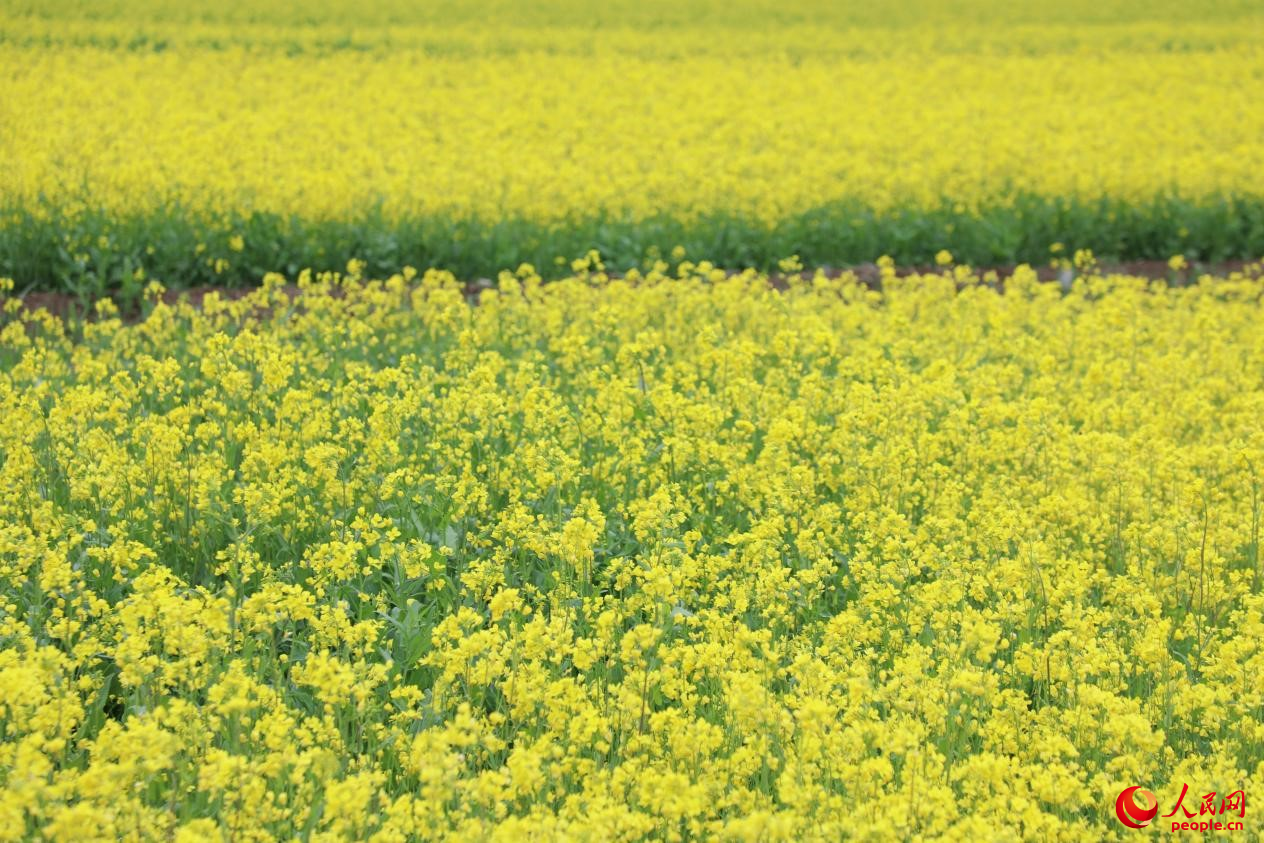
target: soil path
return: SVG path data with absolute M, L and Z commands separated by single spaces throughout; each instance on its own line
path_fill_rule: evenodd
M 1166 280 L 1176 284 L 1189 283 L 1204 273 L 1221 277 L 1259 263 L 1232 261 L 1209 264 L 1197 264 L 1180 271 L 1173 271 L 1165 260 L 1101 263 L 1098 271 L 1104 274 L 1120 274 Z M 77 316 L 91 312 L 91 302 L 69 293 L 36 291 L 20 296 L 30 310 L 45 309 L 58 317 Z M 249 287 L 222 287 L 210 285 L 168 290 L 162 298 L 169 304 L 175 304 L 184 296 L 195 306 L 199 306 L 205 297 L 213 292 L 228 300 L 240 299 L 254 290 Z M 824 272 L 828 277 L 835 278 L 848 271 L 853 272 L 861 282 L 876 288 L 881 284 L 880 268 L 871 262 L 844 268 L 825 267 Z M 464 285 L 468 300 L 475 302 L 482 291 L 495 285 L 490 279 L 479 279 Z M 1044 281 L 1067 280 L 1066 270 L 1050 266 L 1036 267 L 1037 276 Z M 896 275 L 932 274 L 943 271 L 939 266 L 902 266 L 896 268 Z M 1016 265 L 972 268 L 977 275 L 993 271 L 1002 282 L 1014 273 Z M 782 289 L 786 287 L 786 275 L 774 273 L 769 276 L 772 286 Z M 298 288 L 292 284 L 284 288 L 291 297 L 297 296 Z M 803 277 L 810 278 L 817 270 L 804 270 Z

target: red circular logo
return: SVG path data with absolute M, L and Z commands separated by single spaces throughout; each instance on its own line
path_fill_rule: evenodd
M 1116 801 L 1115 809 L 1119 821 L 1126 826 L 1135 829 L 1143 828 L 1157 816 L 1158 806 L 1157 797 L 1150 791 L 1141 789 L 1137 786 L 1131 786 L 1122 791 Z

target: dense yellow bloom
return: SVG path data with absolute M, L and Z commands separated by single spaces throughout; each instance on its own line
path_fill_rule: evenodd
M 355 4 L 333 0 L 308 5 L 235 3 L 204 13 L 182 3 L 122 0 L 110 11 L 63 1 L 34 12 L 16 3 L 0 19 L 5 48 L 0 55 L 0 198 L 12 205 L 43 197 L 62 209 L 103 208 L 118 215 L 175 201 L 193 211 L 275 212 L 315 219 L 344 217 L 378 207 L 389 217 L 517 219 L 553 224 L 602 214 L 618 220 L 729 214 L 772 224 L 838 200 L 883 212 L 898 208 L 1004 206 L 1017 191 L 1062 199 L 1110 197 L 1142 203 L 1173 190 L 1192 199 L 1263 196 L 1264 161 L 1264 18 L 1247 4 L 1063 3 L 1044 11 L 995 0 L 958 4 L 927 0 L 882 5 L 881 13 L 824 0 L 714 4 L 551 2 L 512 6 L 490 1 L 418 10 L 401 3 Z M 223 232 L 230 254 L 208 260 L 228 260 L 244 246 L 239 232 Z M 85 253 L 114 245 L 106 242 L 71 246 Z
M 1259 553 L 1264 494 L 1264 349 L 1261 270 L 1179 286 L 1099 273 L 1082 253 L 1083 272 L 1065 291 L 1022 268 L 1000 289 L 961 266 L 904 278 L 884 259 L 880 292 L 847 275 L 792 276 L 782 292 L 754 273 L 726 277 L 707 262 L 611 278 L 590 255 L 574 277 L 546 286 L 530 266 L 506 273 L 473 304 L 450 274 L 408 271 L 384 280 L 302 272 L 291 289 L 275 274 L 245 299 L 169 304 L 154 296 L 143 319 L 126 323 L 108 306 L 86 323 L 3 307 L 0 311 L 0 839 L 616 839 L 1123 839 L 1113 800 L 1127 784 L 1153 789 L 1166 811 L 1186 781 L 1200 793 L 1263 787 L 1264 570 Z

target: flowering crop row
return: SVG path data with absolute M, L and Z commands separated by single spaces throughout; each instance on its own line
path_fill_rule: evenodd
M 169 304 L 152 295 L 140 321 L 122 322 L 104 300 L 92 321 L 67 323 L 7 301 L 0 323 L 0 838 L 207 840 L 613 839 L 1110 839 L 1123 831 L 1112 806 L 1123 787 L 1144 783 L 1171 805 L 1183 780 L 1255 794 L 1264 786 L 1264 606 L 1260 534 L 1264 505 L 1264 345 L 1261 271 L 1179 287 L 1088 271 L 1066 294 L 1022 269 L 1001 291 L 964 269 L 897 279 L 886 265 L 880 293 L 847 276 L 798 279 L 780 293 L 754 273 L 730 277 L 705 264 L 615 279 L 590 257 L 568 279 L 545 285 L 530 267 L 506 274 L 472 306 L 450 274 L 409 270 L 381 281 L 304 272 L 292 288 L 275 275 L 243 300 Z
M 872 10 L 825 0 L 732 3 L 578 2 L 435 4 L 320 2 L 308 5 L 228 2 L 216 11 L 160 0 L 29 3 L 0 1 L 0 270 L 20 283 L 88 293 L 142 287 L 148 277 L 173 285 L 250 282 L 271 269 L 338 268 L 353 254 L 383 273 L 404 264 L 444 267 L 469 278 L 529 260 L 548 276 L 561 273 L 554 261 L 595 249 L 623 269 L 679 244 L 728 266 L 764 266 L 789 253 L 811 264 L 861 262 L 886 254 L 923 264 L 942 246 L 978 264 L 1040 259 L 1055 240 L 1116 257 L 1251 258 L 1264 252 L 1264 17 L 1249 3 L 1072 2 L 1046 10 L 995 0 L 907 0 Z

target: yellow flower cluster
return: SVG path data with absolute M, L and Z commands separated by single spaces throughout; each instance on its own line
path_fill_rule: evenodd
M 303 272 L 292 286 L 275 274 L 248 297 L 167 304 L 155 286 L 143 318 L 126 322 L 106 303 L 90 321 L 70 322 L 0 302 L 0 838 L 181 840 L 650 839 L 1123 839 L 1113 799 L 1138 783 L 1170 805 L 1186 781 L 1200 792 L 1264 789 L 1264 599 L 1260 536 L 1264 507 L 1264 342 L 1261 268 L 1177 287 L 1087 270 L 1065 292 L 1022 268 L 1001 287 L 961 266 L 903 278 L 884 260 L 880 291 L 852 277 L 792 276 L 782 292 L 754 273 L 727 275 L 705 262 L 611 278 L 590 258 L 567 280 L 544 286 L 531 266 L 503 274 L 475 305 L 449 274 L 408 270 L 382 281 Z M 322 128 L 352 140 L 372 126 Z
M 881 213 L 896 209 L 954 207 L 959 213 L 1007 207 L 1016 192 L 1061 199 L 1147 202 L 1175 191 L 1188 200 L 1264 197 L 1264 47 L 1264 15 L 1240 1 L 1197 4 L 1076 0 L 1045 11 L 998 0 L 906 0 L 872 9 L 825 0 L 732 3 L 578 2 L 435 4 L 320 2 L 309 4 L 228 3 L 215 12 L 183 2 L 120 0 L 104 5 L 62 1 L 33 12 L 18 2 L 0 17 L 0 197 L 7 207 L 29 207 L 37 198 L 67 212 L 89 208 L 129 214 L 175 203 L 189 212 L 270 212 L 320 220 L 379 210 L 389 218 L 519 219 L 548 225 L 598 217 L 630 222 L 666 215 L 683 221 L 723 213 L 769 226 L 840 201 Z

